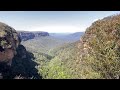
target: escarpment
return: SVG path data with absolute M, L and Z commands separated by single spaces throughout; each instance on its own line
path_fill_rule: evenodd
M 19 36 L 22 41 L 25 41 L 36 38 L 36 37 L 40 37 L 38 38 L 43 37 L 49 36 L 49 33 L 47 32 L 41 32 L 43 31 L 39 32 L 41 31 L 37 32 L 33 32 L 23 31 L 18 31 Z

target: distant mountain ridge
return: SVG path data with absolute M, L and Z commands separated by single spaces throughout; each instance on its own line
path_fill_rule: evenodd
M 78 39 L 79 41 L 80 37 L 85 33 L 83 32 L 78 32 L 71 34 L 67 35 L 67 38 L 70 38 L 76 40 L 74 39 Z
M 73 33 L 50 33 L 50 36 L 52 36 L 56 38 L 63 39 L 63 40 L 72 41 L 72 42 L 75 41 L 79 40 L 80 38 L 84 33 L 85 32 L 77 32 Z
M 83 32 L 68 33 L 50 33 L 42 31 L 34 31 L 36 32 L 32 31 L 31 32 L 29 31 L 17 31 L 22 41 L 27 41 L 25 40 L 33 39 L 37 37 L 42 37 L 51 36 L 57 39 L 60 39 L 69 41 L 73 40 L 71 41 L 76 41 L 80 39 L 80 37 L 85 33 Z

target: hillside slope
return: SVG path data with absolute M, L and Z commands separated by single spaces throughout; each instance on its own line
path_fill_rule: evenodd
M 79 51 L 78 56 L 79 64 L 81 71 L 81 78 L 99 78 L 114 79 L 118 79 L 120 76 L 120 42 L 120 15 L 116 15 L 114 16 L 110 16 L 102 19 L 95 22 L 88 28 L 87 29 L 84 36 L 81 39 L 79 44 L 78 45 Z
M 78 42 L 74 42 L 76 43 L 71 43 L 71 44 L 69 43 L 58 48 L 55 48 L 52 52 L 51 50 L 51 54 L 53 52 L 54 57 L 53 57 L 48 61 L 41 67 L 40 65 L 38 68 L 40 74 L 41 72 L 42 77 L 45 79 L 67 79 L 68 77 L 68 79 L 72 78 L 70 79 L 74 78 L 78 78 L 77 74 L 79 73 L 77 71 L 76 76 L 74 72 L 75 72 L 75 68 L 77 64 L 76 65 L 77 55 L 76 57 L 77 53 L 77 49 L 78 51 L 77 46 Z
M 24 41 L 22 43 L 27 49 L 33 52 L 39 52 L 46 53 L 46 55 L 49 51 L 49 50 L 62 45 L 69 42 L 67 42 L 67 41 L 55 38 L 51 36 L 47 36 L 45 37 L 35 38 L 30 40 Z
M 73 33 L 68 35 L 64 38 L 65 40 L 74 41 L 78 41 L 84 34 L 84 32 L 75 32 L 77 33 Z

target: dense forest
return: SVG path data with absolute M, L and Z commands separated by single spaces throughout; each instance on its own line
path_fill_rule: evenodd
M 55 79 L 60 78 L 58 79 L 67 78 L 73 78 L 71 77 L 72 75 L 72 68 L 74 68 L 74 66 L 72 66 L 72 61 L 73 63 L 75 59 L 76 60 L 75 54 L 76 56 L 77 54 L 77 43 L 79 42 L 79 38 L 75 40 L 75 39 L 70 41 L 70 37 L 69 40 L 64 38 L 65 39 L 61 39 L 59 35 L 59 38 L 58 38 L 51 36 L 45 36 L 47 37 L 35 38 L 31 40 L 25 41 L 22 42 L 22 43 L 26 48 L 28 51 L 33 53 L 35 58 L 34 61 L 38 64 L 40 64 L 36 67 L 38 71 L 38 72 L 42 77 L 44 79 Z

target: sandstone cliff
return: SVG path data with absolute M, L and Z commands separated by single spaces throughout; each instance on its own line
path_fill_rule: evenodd
M 0 79 L 24 79 L 37 78 L 41 78 L 40 75 L 39 76 L 35 67 L 38 64 L 31 60 L 35 59 L 34 58 L 34 55 L 26 50 L 26 48 L 22 45 L 21 44 L 21 40 L 18 33 L 17 34 L 16 30 L 9 26 L 5 24 L 0 22 Z M 29 34 L 31 33 L 27 34 L 28 36 L 35 35 L 34 34 Z
M 20 39 L 24 41 L 31 39 L 33 39 L 35 37 L 34 33 L 25 31 L 23 32 L 18 32 Z
M 12 60 L 14 56 L 15 54 L 16 56 L 16 49 L 20 43 L 20 38 L 18 36 L 17 32 L 15 31 L 16 30 L 11 27 L 5 24 L 0 22 L 0 62 L 5 62 L 10 65 L 11 65 Z
M 49 33 L 47 32 L 34 32 L 22 31 L 18 31 L 18 33 L 22 41 L 25 41 L 30 39 L 34 39 L 36 37 L 42 37 L 49 36 Z

